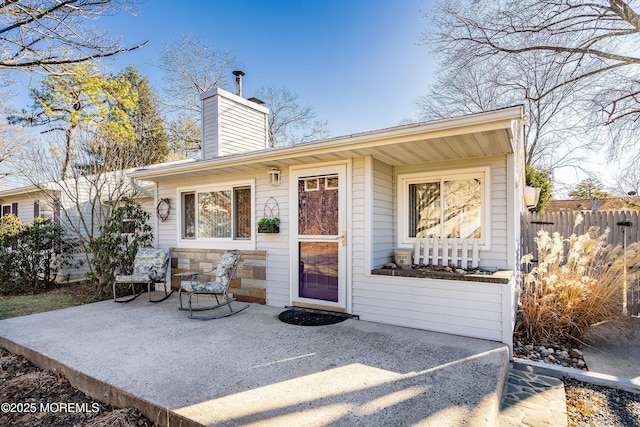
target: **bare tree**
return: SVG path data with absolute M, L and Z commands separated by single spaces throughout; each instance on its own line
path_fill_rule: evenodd
M 545 53 L 552 61 L 557 59 L 573 66 L 571 72 L 563 73 L 562 79 L 538 95 L 539 97 L 580 81 L 590 84 L 590 89 L 579 93 L 582 99 L 591 103 L 591 113 L 599 119 L 599 124 L 611 125 L 610 144 L 612 156 L 619 152 L 622 147 L 629 148 L 636 140 L 630 137 L 640 116 L 640 84 L 637 77 L 640 58 L 632 47 L 638 45 L 640 29 L 640 18 L 632 6 L 633 0 L 596 0 L 592 1 L 556 0 L 507 0 L 498 2 L 488 1 L 464 2 L 448 1 L 442 6 L 436 38 L 436 49 L 458 50 L 469 60 L 492 57 L 500 54 L 520 56 L 532 52 Z
M 329 135 L 328 124 L 326 120 L 318 120 L 316 110 L 310 105 L 300 105 L 296 94 L 284 87 L 269 87 L 260 89 L 257 95 L 265 104 L 270 111 L 268 121 L 268 130 L 270 146 L 289 145 L 325 138 Z
M 216 48 L 196 36 L 190 36 L 183 34 L 177 39 L 164 45 L 157 67 L 162 71 L 164 84 L 165 102 L 172 111 L 179 110 L 188 111 L 190 115 L 199 117 L 201 109 L 200 94 L 204 93 L 217 87 L 226 87 L 230 82 L 231 71 L 236 60 L 235 56 L 228 52 Z
M 0 68 L 5 69 L 24 70 L 47 69 L 52 66 L 82 62 L 92 59 L 103 58 L 139 48 L 148 42 L 128 47 L 121 41 L 110 37 L 105 33 L 88 26 L 86 22 L 104 15 L 114 15 L 122 11 L 135 14 L 135 0 L 7 0 L 0 3 L 0 18 L 2 22 L 0 29 Z
M 203 40 L 194 36 L 183 35 L 178 39 L 165 45 L 157 67 L 163 71 L 165 103 L 169 113 L 177 113 L 167 126 L 169 133 L 174 156 L 194 157 L 201 146 L 199 127 L 201 108 L 200 94 L 218 87 L 228 87 L 231 82 L 231 70 L 237 67 L 235 56 L 228 52 L 215 48 Z M 316 111 L 309 105 L 303 106 L 298 103 L 296 94 L 285 88 L 271 88 L 262 88 L 255 96 L 265 102 L 265 106 L 270 109 L 269 122 L 269 138 L 271 146 L 292 144 L 328 136 L 328 127 L 326 121 L 318 120 Z
M 27 130 L 21 126 L 10 126 L 4 123 L 0 122 L 0 180 L 4 179 L 10 176 L 18 175 L 18 172 L 27 172 L 20 169 L 20 162 L 23 148 L 29 145 L 32 139 Z
M 529 118 L 525 131 L 525 164 L 552 170 L 561 167 L 574 166 L 579 167 L 585 153 L 595 140 L 586 134 L 582 120 L 584 113 L 577 108 L 574 94 L 582 88 L 580 82 L 562 86 L 553 91 L 546 91 L 551 87 L 555 87 L 567 71 L 573 68 L 569 63 L 548 60 L 547 56 L 532 51 L 518 56 L 500 55 L 470 60 L 457 50 L 450 50 L 441 54 L 436 81 L 429 88 L 428 93 L 417 100 L 420 119 L 429 120 L 493 110 L 517 104 L 525 104 Z
M 54 153 L 65 149 L 66 144 L 63 138 L 59 138 L 58 145 L 52 143 L 49 148 L 32 147 L 27 157 L 33 162 L 37 161 L 37 167 L 27 163 L 23 167 L 32 171 L 28 177 L 30 184 L 41 190 L 48 203 L 60 207 L 59 220 L 69 235 L 79 242 L 79 254 L 90 275 L 94 275 L 92 260 L 96 249 L 92 243 L 100 234 L 100 228 L 113 209 L 121 204 L 124 197 L 135 197 L 140 194 L 139 189 L 132 185 L 127 173 L 138 162 L 139 152 L 135 147 L 118 147 L 117 151 L 113 150 L 114 144 L 107 141 L 96 141 L 96 134 L 80 133 L 76 141 L 80 148 L 75 151 L 74 160 L 65 179 L 59 179 L 63 160 Z M 94 147 L 89 151 L 88 146 Z
M 627 163 L 620 171 L 620 172 L 616 178 L 616 193 L 624 197 L 628 197 L 637 203 L 638 199 L 640 196 L 640 169 L 634 159 L 634 161 Z
M 194 119 L 187 114 L 179 114 L 176 118 L 170 121 L 166 124 L 167 128 L 168 140 L 171 154 L 171 160 L 176 160 L 190 158 L 198 158 L 201 146 L 201 131 L 200 120 Z
M 235 55 L 214 47 L 198 37 L 183 34 L 177 39 L 164 45 L 157 67 L 162 71 L 164 101 L 164 105 L 170 117 L 167 121 L 167 125 L 173 156 L 178 158 L 191 157 L 196 157 L 201 147 L 201 136 L 199 123 L 201 119 L 201 104 L 200 95 L 217 87 L 226 87 L 230 82 L 231 72 L 236 61 Z

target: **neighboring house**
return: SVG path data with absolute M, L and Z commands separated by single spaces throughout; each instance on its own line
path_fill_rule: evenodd
M 62 225 L 73 237 L 80 231 L 85 235 L 91 230 L 97 233 L 113 197 L 117 195 L 126 194 L 134 198 L 144 209 L 155 217 L 155 209 L 153 188 L 147 188 L 138 184 L 126 176 L 126 171 L 117 171 L 98 176 L 83 177 L 77 180 L 69 179 L 62 181 L 56 181 L 0 191 L 0 205 L 2 209 L 2 215 L 13 214 L 20 218 L 24 224 L 29 224 L 37 217 L 50 218 L 53 222 Z M 82 266 L 78 268 L 65 268 L 59 275 L 77 277 L 84 275 L 86 269 Z M 77 252 L 74 256 L 75 261 L 84 260 L 84 255 Z M 153 227 L 156 222 L 150 222 Z
M 245 255 L 232 287 L 237 298 L 279 307 L 300 306 L 350 313 L 365 320 L 512 343 L 519 255 L 520 214 L 524 209 L 523 110 L 521 106 L 438 121 L 400 126 L 281 148 L 267 149 L 267 108 L 236 95 L 217 88 L 203 95 L 203 159 L 183 164 L 160 165 L 131 172 L 128 176 L 156 183 L 155 202 L 166 215 L 156 221 L 159 247 L 172 248 L 172 273 L 193 269 L 210 269 L 225 249 L 241 249 Z M 398 248 L 413 250 L 419 236 L 458 237 L 475 247 L 483 268 L 502 271 L 495 274 L 459 275 L 452 273 L 417 274 L 425 277 L 403 277 L 416 272 L 383 269 Z M 279 233 L 258 233 L 257 222 L 263 217 L 279 217 Z M 174 276 L 172 286 L 180 286 Z
M 13 189 L 0 191 L 0 204 L 2 211 L 2 216 L 12 214 L 21 219 L 23 223 L 30 224 L 34 218 L 39 217 L 47 218 L 59 223 L 60 215 L 60 205 L 51 201 L 59 200 L 59 191 L 52 190 L 48 191 L 44 191 L 36 186 L 28 186 Z

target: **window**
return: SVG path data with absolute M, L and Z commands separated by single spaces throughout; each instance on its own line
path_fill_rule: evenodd
M 252 236 L 252 189 L 250 185 L 232 185 L 228 187 L 208 188 L 180 192 L 181 210 L 181 239 L 218 239 L 249 240 Z
M 12 213 L 11 206 L 12 205 L 2 205 L 2 216 L 4 216 L 8 215 Z
M 486 244 L 488 209 L 486 198 L 489 175 L 489 168 L 484 168 L 462 173 L 458 171 L 439 173 L 402 175 L 398 177 L 400 185 L 399 210 L 401 217 L 401 243 L 409 244 L 422 237 L 471 238 L 479 238 Z
M 44 200 L 36 200 L 34 203 L 34 218 L 39 217 L 51 220 L 53 221 L 54 216 L 53 213 L 53 207 L 48 201 Z

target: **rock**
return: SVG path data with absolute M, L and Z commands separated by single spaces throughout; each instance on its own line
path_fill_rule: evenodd
M 548 360 L 553 361 L 555 361 L 555 358 L 553 354 L 549 354 L 548 356 Z
M 578 360 L 577 364 L 576 364 L 580 369 L 581 367 L 581 369 L 585 367 L 586 363 L 585 364 L 584 360 Z
M 466 274 L 466 271 L 462 269 L 455 269 L 455 273 L 463 275 Z
M 383 269 L 396 269 L 398 268 L 397 264 L 393 263 L 394 262 L 390 262 L 383 265 Z
M 444 271 L 450 272 L 453 271 L 453 268 L 449 266 L 445 266 L 447 267 L 444 267 Z
M 583 352 L 577 349 L 572 349 L 569 354 L 572 358 L 581 359 L 583 356 Z

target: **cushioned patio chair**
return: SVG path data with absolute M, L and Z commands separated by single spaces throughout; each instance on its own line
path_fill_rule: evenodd
M 139 248 L 134 260 L 133 273 L 128 275 L 117 275 L 113 284 L 114 302 L 128 302 L 135 299 L 146 291 L 149 293 L 149 302 L 160 302 L 165 300 L 173 293 L 173 289 L 168 290 L 167 286 L 171 287 L 166 280 L 170 257 L 169 249 Z M 164 296 L 159 299 L 152 299 L 151 294 L 152 286 L 161 282 L 164 286 Z M 128 296 L 117 297 L 117 285 L 128 285 L 131 292 Z M 140 291 L 136 293 L 136 285 L 142 285 Z
M 179 310 L 189 310 L 189 318 L 194 319 L 208 320 L 226 317 L 244 310 L 250 306 L 249 304 L 233 309 L 231 305 L 237 299 L 229 297 L 229 287 L 231 282 L 234 277 L 242 256 L 241 252 L 237 250 L 232 250 L 224 253 L 221 258 L 219 263 L 215 269 L 202 274 L 196 273 L 182 273 L 179 292 L 180 305 Z M 215 297 L 216 305 L 199 306 L 194 305 L 193 298 L 195 295 L 197 300 L 199 295 L 209 295 Z M 193 313 L 216 309 L 227 305 L 229 311 L 215 314 L 205 315 L 197 315 Z M 183 293 L 187 293 L 187 307 L 183 307 L 182 296 Z

